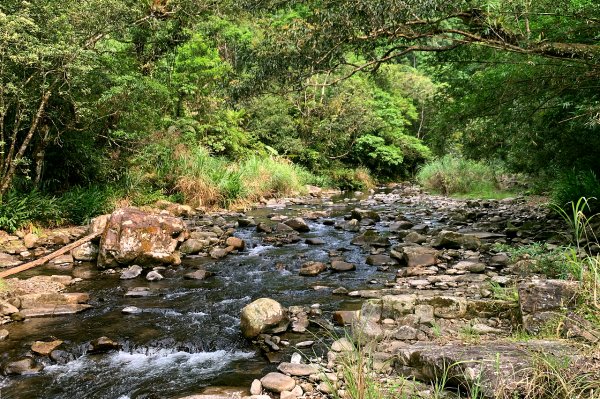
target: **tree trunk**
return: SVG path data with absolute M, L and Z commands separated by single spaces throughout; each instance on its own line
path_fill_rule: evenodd
M 0 184 L 0 198 L 6 194 L 13 180 L 15 173 L 18 161 L 22 159 L 37 128 L 43 116 L 46 107 L 52 94 L 52 90 L 47 90 L 42 97 L 38 109 L 27 134 L 17 154 L 11 159 L 6 159 L 9 163 L 9 167 Z

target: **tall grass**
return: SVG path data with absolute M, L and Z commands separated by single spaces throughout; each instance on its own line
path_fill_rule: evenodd
M 491 166 L 483 163 L 454 156 L 446 155 L 444 157 L 431 162 L 423 166 L 417 174 L 417 180 L 421 186 L 428 190 L 446 195 L 465 194 L 484 194 L 489 195 L 499 191 L 498 172 Z
M 290 195 L 303 192 L 305 184 L 309 182 L 311 175 L 306 171 L 281 158 L 252 156 L 235 162 L 230 162 L 223 158 L 213 157 L 203 147 L 197 147 L 191 150 L 179 153 L 174 165 L 174 171 L 178 176 L 175 189 L 182 195 L 184 203 L 196 206 L 218 207 L 241 206 L 257 201 L 262 197 L 266 198 L 279 196 Z
M 562 207 L 572 202 L 575 203 L 582 197 L 590 199 L 586 203 L 586 207 L 582 210 L 586 213 L 594 213 L 600 211 L 600 201 L 596 200 L 600 197 L 600 181 L 594 172 L 590 170 L 584 171 L 572 169 L 559 173 L 557 178 L 551 183 L 551 195 L 553 204 L 557 206 Z

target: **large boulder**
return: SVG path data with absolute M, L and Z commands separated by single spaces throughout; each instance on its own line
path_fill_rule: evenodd
M 101 238 L 98 260 L 98 266 L 104 268 L 128 265 L 135 263 L 144 266 L 152 266 L 156 264 L 181 264 L 180 256 L 176 246 L 187 237 L 187 230 L 182 219 L 168 215 L 148 213 L 134 208 L 123 208 L 114 212 L 110 217 Z
M 285 331 L 289 322 L 287 317 L 287 313 L 285 308 L 275 300 L 267 298 L 260 298 L 242 308 L 241 317 L 241 329 L 244 336 L 248 338 L 253 338 L 262 333 L 275 333 Z
M 544 329 L 556 325 L 562 319 L 565 308 L 573 308 L 576 304 L 578 291 L 580 287 L 579 283 L 575 281 L 536 279 L 522 282 L 518 284 L 519 303 L 521 312 L 523 328 L 530 333 L 537 333 Z

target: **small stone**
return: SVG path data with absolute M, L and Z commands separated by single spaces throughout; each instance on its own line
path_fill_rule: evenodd
M 318 372 L 318 370 L 315 366 L 311 364 L 307 364 L 289 363 L 284 362 L 278 366 L 278 370 L 283 373 L 293 376 L 308 376 Z
M 296 348 L 301 349 L 307 348 L 313 346 L 315 342 L 310 340 L 308 341 L 304 341 L 300 342 L 295 345 Z
M 213 248 L 209 253 L 210 257 L 214 259 L 221 259 L 225 257 L 228 253 L 227 249 L 225 248 Z
M 302 356 L 300 353 L 296 352 L 294 352 L 291 357 L 290 363 L 299 364 L 300 364 L 302 360 Z M 5 329 L 4 331 L 6 331 Z
M 159 281 L 163 279 L 164 278 L 159 272 L 155 271 L 150 271 L 146 276 L 146 280 L 151 281 Z
M 123 308 L 121 312 L 124 314 L 138 314 L 142 312 L 143 311 L 139 308 L 134 306 L 128 306 L 124 308 Z
M 254 379 L 251 385 L 250 391 L 251 395 L 260 395 L 262 392 L 262 384 L 259 379 Z
M 45 367 L 41 364 L 36 363 L 34 359 L 30 358 L 25 358 L 19 360 L 10 362 L 6 365 L 4 369 L 4 373 L 10 375 L 24 375 L 37 374 Z
M 352 271 L 356 269 L 355 265 L 351 263 L 343 261 L 332 261 L 331 264 L 331 269 L 337 272 L 341 272 Z
M 332 343 L 331 348 L 332 351 L 337 352 L 347 352 L 352 351 L 354 350 L 354 346 L 352 342 L 349 339 L 345 338 L 340 338 Z
M 226 245 L 229 247 L 233 247 L 236 250 L 243 250 L 245 247 L 245 241 L 237 237 L 228 237 L 226 241 Z
M 8 339 L 9 335 L 10 335 L 8 330 L 4 329 L 0 329 L 0 342 L 5 340 Z
M 277 372 L 272 372 L 264 376 L 260 381 L 263 387 L 268 390 L 274 392 L 279 393 L 283 391 L 291 391 L 295 387 L 296 383 L 293 378 Z
M 303 276 L 315 276 L 321 273 L 327 269 L 326 265 L 321 262 L 314 262 L 310 261 L 303 264 L 302 265 L 299 274 Z
M 319 238 L 307 238 L 305 241 L 306 244 L 311 245 L 321 245 L 325 244 L 325 241 Z
M 151 294 L 150 288 L 146 287 L 133 287 L 133 288 L 129 290 L 125 293 L 125 297 L 143 297 L 150 296 Z
M 197 271 L 186 273 L 183 277 L 187 279 L 198 280 L 203 280 L 212 276 L 213 276 L 213 273 L 209 271 L 202 269 L 195 270 Z
M 344 295 L 348 294 L 349 291 L 346 288 L 342 287 L 338 287 L 332 291 L 333 294 L 340 295 Z
M 121 274 L 120 279 L 132 279 L 138 277 L 142 272 L 142 267 L 138 265 L 132 265 L 122 271 Z
M 61 340 L 55 340 L 50 342 L 40 341 L 36 341 L 31 347 L 32 352 L 36 353 L 43 356 L 47 356 L 64 342 Z
M 38 242 L 39 238 L 36 234 L 32 233 L 29 233 L 25 235 L 23 239 L 25 247 L 28 249 L 34 248 Z

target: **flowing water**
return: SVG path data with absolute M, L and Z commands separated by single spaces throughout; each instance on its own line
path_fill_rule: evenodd
M 66 342 L 61 348 L 69 352 L 70 361 L 61 366 L 48 361 L 42 373 L 32 376 L 0 377 L 0 398 L 175 398 L 200 392 L 206 386 L 249 387 L 251 381 L 273 367 L 252 344 L 242 337 L 239 327 L 239 314 L 243 306 L 260 297 L 274 298 L 285 306 L 321 304 L 325 318 L 330 320 L 332 310 L 355 309 L 360 306 L 359 300 L 332 294 L 333 289 L 342 286 L 350 290 L 376 287 L 393 278 L 394 270 L 385 272 L 364 263 L 365 255 L 360 248 L 349 244 L 355 234 L 324 225 L 321 221 L 308 221 L 312 231 L 302 234 L 301 238 L 318 237 L 326 241 L 326 245 L 310 246 L 303 242 L 276 247 L 263 244 L 254 227 L 238 228 L 235 235 L 246 240 L 247 248 L 241 253 L 217 261 L 204 258 L 186 258 L 181 266 L 169 270 L 161 282 L 148 282 L 141 277 L 133 280 L 120 280 L 118 275 L 101 275 L 90 265 L 75 266 L 93 271 L 95 276 L 75 285 L 72 289 L 78 292 L 90 292 L 92 309 L 76 315 L 52 318 L 34 319 L 8 325 L 11 339 L 0 343 L 1 360 L 14 359 L 27 353 L 33 341 L 47 339 L 53 336 Z M 342 248 L 347 261 L 356 263 L 357 271 L 335 274 L 327 272 L 315 277 L 298 276 L 299 265 L 308 260 L 328 262 L 327 251 Z M 356 199 L 338 198 L 336 204 L 295 206 L 284 209 L 259 209 L 248 213 L 258 221 L 265 220 L 268 213 L 294 215 L 307 210 L 328 210 L 338 222 L 356 203 Z M 123 349 L 103 354 L 86 354 L 87 342 L 102 336 L 107 336 L 119 342 Z M 183 275 L 199 265 L 216 274 L 211 278 L 201 281 L 183 279 Z M 123 296 L 128 289 L 141 286 L 150 287 L 152 295 L 143 299 Z M 314 337 L 287 332 L 283 338 L 290 341 L 291 345 Z M 141 314 L 125 315 L 120 312 L 125 306 L 137 306 L 143 310 Z M 31 273 L 57 274 L 57 270 L 41 269 Z M 402 209 L 409 214 L 420 210 Z M 315 285 L 330 288 L 314 290 Z M 313 352 L 305 349 L 307 357 Z M 387 207 L 379 202 L 379 208 Z

